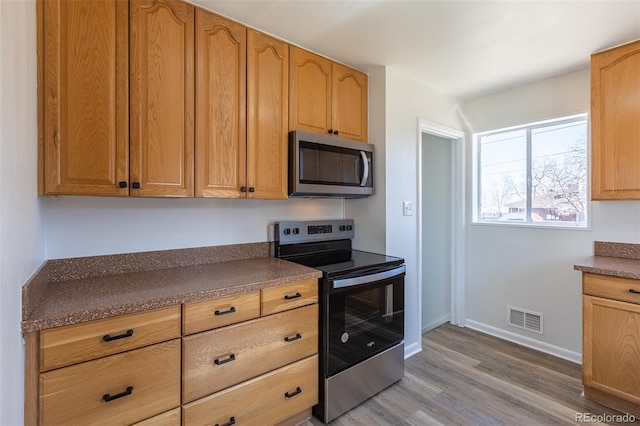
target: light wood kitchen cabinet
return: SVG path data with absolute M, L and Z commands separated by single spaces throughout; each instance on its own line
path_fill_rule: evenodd
M 128 98 L 129 86 L 128 69 L 129 11 L 127 1 L 88 1 L 40 0 L 36 3 L 38 20 L 39 140 L 39 192 L 43 194 L 65 194 L 128 195 L 128 187 L 119 187 L 119 182 L 129 183 L 129 121 Z
M 183 334 L 189 334 L 221 327 L 252 319 L 259 317 L 261 312 L 260 299 L 260 291 L 255 291 L 206 301 L 183 304 Z
M 583 384 L 586 397 L 607 406 L 640 417 L 640 338 L 640 281 L 636 280 L 583 273 Z
M 194 6 L 180 0 L 131 0 L 130 28 L 130 61 L 131 83 L 130 94 L 131 116 L 130 154 L 131 194 L 153 196 L 193 196 L 194 154 Z
M 196 16 L 196 159 L 196 196 L 234 198 L 246 197 L 241 188 L 246 186 L 246 47 L 247 27 L 201 9 L 196 9 Z
M 194 6 L 179 0 L 83 1 L 39 1 L 37 1 L 39 61 L 38 78 L 43 88 L 39 93 L 39 194 L 163 196 L 193 196 L 194 154 L 194 73 L 193 69 L 194 41 Z
M 305 307 L 284 312 L 186 337 L 183 340 L 183 402 L 190 402 L 291 363 L 318 353 L 318 329 L 317 325 L 318 305 L 314 304 Z
M 247 191 L 247 198 L 280 199 L 287 198 L 288 160 L 288 115 L 289 49 L 288 44 L 253 30 L 248 30 L 247 45 L 247 186 L 243 191 Z
M 368 125 L 368 80 L 366 75 L 362 73 L 300 48 L 291 45 L 290 72 L 291 76 L 290 85 L 290 105 L 289 130 L 304 130 L 318 133 L 338 135 L 345 138 L 366 142 Z
M 178 306 L 164 308 L 78 324 L 44 330 L 40 333 L 41 363 L 41 370 L 45 371 L 129 350 L 170 339 L 180 337 L 180 310 Z
M 220 425 L 231 424 L 245 424 L 276 425 L 289 419 L 318 403 L 318 355 L 314 355 L 261 376 L 196 401 L 185 405 L 183 409 L 183 417 L 184 425 L 195 426 L 216 424 Z
M 169 341 L 47 372 L 40 374 L 42 425 L 77 424 L 127 424 L 142 420 L 176 407 L 180 406 L 180 339 L 176 339 Z
M 211 321 L 210 330 L 186 335 L 182 339 L 182 394 L 183 410 L 182 417 L 184 425 L 226 424 L 233 421 L 237 423 L 274 425 L 286 420 L 300 418 L 296 423 L 303 420 L 318 401 L 318 317 L 317 280 L 305 280 L 281 286 L 260 290 L 261 317 L 224 326 Z M 223 298 L 209 301 L 214 304 L 220 302 L 228 313 L 233 306 L 240 312 L 254 303 L 250 300 L 234 300 Z M 204 324 L 196 315 L 183 320 L 183 330 L 201 330 Z M 199 306 L 201 302 L 183 305 L 183 314 L 192 307 Z M 280 298 L 285 304 L 276 303 Z
M 181 402 L 180 376 L 181 372 L 180 306 L 174 306 L 138 313 L 39 331 L 39 345 L 33 351 L 29 345 L 29 352 L 34 352 L 26 366 L 36 366 L 37 384 L 38 414 L 33 424 L 49 425 L 68 424 L 128 424 L 141 421 L 179 407 Z M 27 388 L 28 393 L 34 390 Z
M 635 200 L 640 199 L 640 136 L 640 104 L 636 94 L 640 92 L 640 40 L 608 50 L 593 54 L 591 58 L 591 134 L 592 156 L 592 200 Z

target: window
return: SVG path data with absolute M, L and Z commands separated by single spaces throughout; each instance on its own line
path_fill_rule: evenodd
M 474 223 L 505 223 L 529 225 L 576 227 L 587 227 L 587 114 L 481 133 L 474 134 L 475 174 Z

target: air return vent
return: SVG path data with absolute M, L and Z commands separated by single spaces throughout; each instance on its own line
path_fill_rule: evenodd
M 508 323 L 512 326 L 543 334 L 543 314 L 530 311 L 519 308 L 508 306 Z

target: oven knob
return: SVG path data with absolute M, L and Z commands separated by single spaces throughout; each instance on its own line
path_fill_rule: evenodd
M 340 231 L 345 231 L 347 229 L 345 225 L 341 225 L 339 228 Z
M 293 232 L 294 235 L 298 235 L 299 233 L 299 228 L 295 228 L 294 227 Z
M 291 229 L 287 228 L 285 228 L 283 232 L 285 236 L 286 235 L 290 235 L 291 233 Z
M 351 231 L 353 228 L 353 226 L 352 225 L 348 225 L 347 228 L 347 230 Z

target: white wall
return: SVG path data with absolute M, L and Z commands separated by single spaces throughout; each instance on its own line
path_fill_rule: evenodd
M 533 339 L 533 345 L 571 359 L 580 360 L 581 349 L 581 274 L 573 269 L 573 263 L 593 254 L 593 240 L 599 240 L 638 243 L 640 239 L 640 203 L 623 201 L 591 202 L 592 229 L 588 230 L 537 229 L 486 225 L 471 225 L 468 230 L 467 275 L 467 311 L 468 325 L 511 338 Z M 589 70 L 587 69 L 467 102 L 463 108 L 473 131 L 483 131 L 589 111 Z M 544 336 L 507 325 L 507 305 L 544 313 Z
M 35 1 L 31 0 L 16 1 L 0 1 L 0 342 L 0 425 L 19 425 L 23 423 L 23 388 L 24 352 L 20 328 L 21 314 L 21 287 L 45 259 L 44 244 L 44 233 L 41 201 L 36 197 L 37 155 L 36 96 L 36 50 Z
M 418 129 L 419 118 L 454 129 L 465 130 L 459 118 L 457 101 L 426 86 L 404 76 L 391 68 L 386 69 L 386 235 L 386 250 L 387 254 L 405 258 L 407 269 L 405 290 L 406 312 L 405 346 L 407 355 L 420 349 L 421 333 L 420 300 L 417 281 L 418 271 L 418 215 L 422 214 L 415 208 L 413 216 L 403 216 L 402 201 L 411 201 L 417 206 L 418 192 L 418 164 L 420 160 L 418 153 L 418 145 L 422 139 Z
M 452 219 L 454 215 L 452 209 L 452 149 L 454 142 L 444 138 L 424 133 L 422 137 L 422 244 L 422 311 L 421 332 L 424 333 L 438 326 L 451 320 L 451 277 Z
M 386 169 L 385 165 L 386 157 L 385 151 L 386 145 L 385 135 L 386 127 L 385 123 L 386 107 L 385 85 L 386 69 L 380 66 L 370 71 L 368 76 L 369 98 L 369 143 L 374 144 L 374 195 L 366 198 L 345 200 L 345 218 L 354 219 L 355 229 L 355 236 L 353 240 L 353 247 L 361 250 L 380 253 L 385 253 L 385 218 L 386 184 L 385 179 Z
M 270 221 L 286 219 L 290 220 L 337 219 L 343 217 L 343 201 L 339 199 L 240 200 L 226 199 L 176 199 L 85 197 L 47 197 L 47 255 L 48 259 L 168 249 L 267 241 L 267 231 Z

